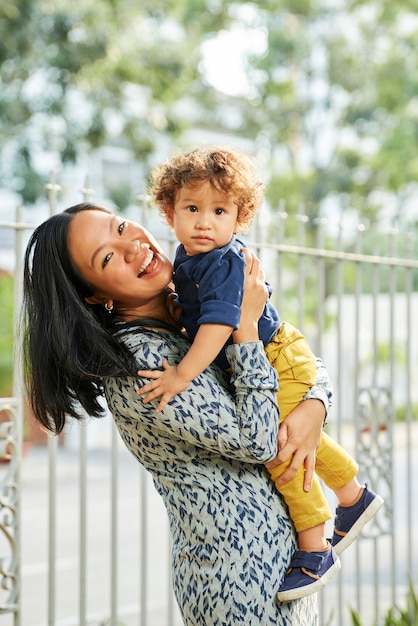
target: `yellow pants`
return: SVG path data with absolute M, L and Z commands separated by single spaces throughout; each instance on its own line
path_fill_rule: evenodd
M 297 532 L 302 531 L 331 519 L 332 515 L 318 478 L 318 475 L 330 489 L 335 490 L 345 485 L 356 476 L 358 469 L 357 463 L 346 451 L 326 434 L 322 433 L 319 447 L 317 451 L 315 472 L 310 492 L 303 491 L 304 475 L 304 467 L 300 467 L 293 479 L 285 485 L 280 485 L 277 480 L 289 466 L 291 459 L 269 471 L 276 487 L 283 497 L 289 509 L 289 513 Z M 299 404 L 316 381 L 316 366 L 314 357 L 304 336 L 295 328 L 286 322 L 282 322 L 274 338 L 266 347 L 266 354 L 270 363 L 278 373 L 280 389 L 277 393 L 281 421 Z

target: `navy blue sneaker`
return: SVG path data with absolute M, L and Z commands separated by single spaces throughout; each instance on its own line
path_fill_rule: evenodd
M 294 554 L 285 578 L 276 596 L 280 602 L 286 602 L 308 596 L 318 591 L 327 584 L 332 577 L 340 570 L 341 564 L 339 559 L 329 542 L 328 547 L 325 551 L 314 551 L 312 552 L 297 550 Z
M 336 509 L 335 523 L 332 541 L 333 548 L 337 555 L 341 554 L 358 537 L 366 523 L 371 520 L 382 506 L 384 502 L 382 497 L 369 490 L 366 483 L 357 502 L 350 506 L 343 506 L 339 505 Z

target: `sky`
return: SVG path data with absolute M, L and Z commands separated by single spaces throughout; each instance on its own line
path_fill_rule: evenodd
M 262 53 L 266 48 L 266 36 L 262 29 L 247 28 L 240 26 L 234 26 L 228 31 L 220 31 L 217 35 L 202 44 L 203 66 L 208 82 L 220 91 L 232 96 L 247 96 L 251 90 L 245 71 L 246 55 L 256 53 Z

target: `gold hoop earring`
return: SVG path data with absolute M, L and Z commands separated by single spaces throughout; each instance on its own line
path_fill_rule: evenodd
M 108 314 L 111 315 L 113 311 L 114 307 L 113 303 L 109 306 L 107 302 L 105 302 L 104 307 Z

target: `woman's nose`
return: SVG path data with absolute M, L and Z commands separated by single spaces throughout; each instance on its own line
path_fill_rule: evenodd
M 134 241 L 127 242 L 125 250 L 125 261 L 130 262 L 134 261 L 137 256 L 140 249 L 140 242 L 137 240 L 132 240 Z

